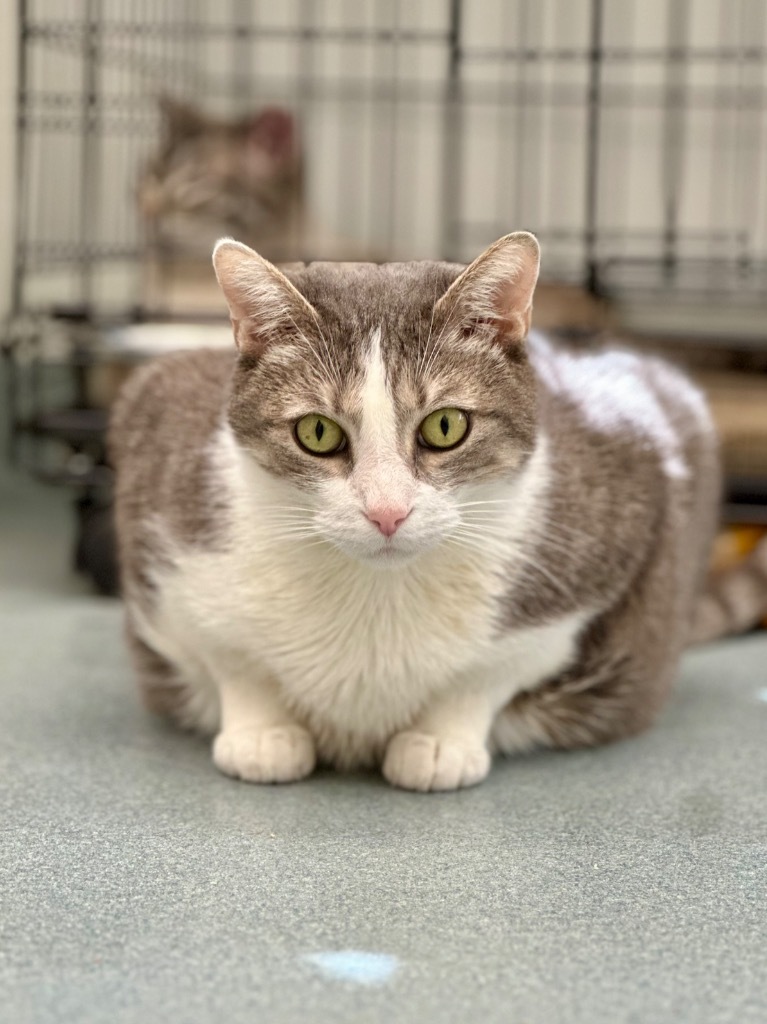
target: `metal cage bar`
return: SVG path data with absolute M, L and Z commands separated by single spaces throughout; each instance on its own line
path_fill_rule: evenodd
M 336 0 L 291 0 L 277 7 L 237 0 L 219 6 L 200 0 L 170 12 L 119 0 L 72 0 L 65 6 L 50 0 L 19 0 L 19 192 L 13 310 L 45 309 L 44 277 L 55 277 L 73 301 L 99 306 L 106 263 L 136 274 L 144 252 L 129 186 L 134 168 L 123 166 L 116 180 L 105 156 L 121 142 L 136 164 L 157 138 L 156 93 L 186 83 L 191 98 L 225 114 L 277 101 L 300 112 L 308 149 L 311 193 L 318 217 L 330 216 L 333 230 L 382 258 L 441 257 L 464 260 L 498 234 L 517 226 L 540 231 L 550 273 L 609 294 L 708 295 L 715 280 L 720 294 L 756 303 L 767 281 L 767 203 L 764 193 L 767 28 L 757 0 L 651 0 L 643 6 L 642 29 L 611 30 L 631 7 L 612 0 L 540 0 L 532 36 L 522 37 L 524 21 L 532 26 L 530 0 L 436 0 L 424 9 L 365 0 L 335 16 Z M 70 222 L 49 201 L 55 188 L 79 192 L 79 220 Z M 725 6 L 740 32 L 719 41 L 713 28 Z M 618 152 L 632 188 L 605 172 Z M 492 127 L 507 123 L 514 114 L 514 143 L 494 137 Z M 731 141 L 732 159 L 725 167 L 715 144 L 723 131 Z M 572 42 L 556 35 L 556 22 L 568 17 L 573 27 Z M 718 193 L 729 196 L 730 222 L 714 203 Z M 355 145 L 345 123 L 353 123 L 368 142 Z M 33 214 L 43 200 L 50 205 L 46 224 Z M 631 126 L 630 141 L 621 151 L 621 122 Z M 347 74 L 344 54 L 352 55 L 357 74 Z M 279 52 L 285 59 L 261 63 L 262 55 Z M 583 182 L 582 192 L 568 186 L 568 177 Z M 554 166 L 553 153 L 564 154 L 565 166 Z M 556 172 L 561 188 L 544 185 Z M 329 67 L 328 55 L 335 46 L 337 64 Z M 703 13 L 712 24 L 701 32 Z M 408 152 L 417 147 L 418 167 Z

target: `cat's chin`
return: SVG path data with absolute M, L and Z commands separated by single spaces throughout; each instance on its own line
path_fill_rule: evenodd
M 414 546 L 407 546 L 388 543 L 378 548 L 367 548 L 345 545 L 336 545 L 341 552 L 349 558 L 364 565 L 378 569 L 397 569 L 413 563 L 434 545 Z
M 361 557 L 358 556 L 358 560 L 380 569 L 393 569 L 398 568 L 413 562 L 422 554 L 422 550 L 404 550 L 392 547 L 385 547 L 376 553 Z

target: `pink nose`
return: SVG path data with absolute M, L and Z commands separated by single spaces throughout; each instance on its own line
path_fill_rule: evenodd
M 379 507 L 366 510 L 365 514 L 368 519 L 377 526 L 379 530 L 384 536 L 389 537 L 393 536 L 394 534 L 410 514 L 411 509 L 399 507 Z

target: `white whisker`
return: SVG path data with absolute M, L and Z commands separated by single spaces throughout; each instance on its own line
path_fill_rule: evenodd
M 342 386 L 341 372 L 334 359 L 328 342 L 321 327 L 319 319 L 316 312 L 312 306 L 312 314 L 319 334 L 322 341 L 329 360 L 329 364 L 333 372 L 335 382 L 340 391 Z
M 422 374 L 422 369 L 424 360 L 428 351 L 430 341 L 432 334 L 436 301 L 436 283 L 435 285 L 432 303 L 431 316 L 428 335 L 427 334 L 426 344 L 424 349 L 420 356 L 416 371 L 416 379 L 420 378 Z M 420 324 L 419 326 L 419 348 L 420 346 Z
M 305 343 L 314 357 L 317 365 L 322 372 L 321 375 L 327 382 L 336 388 L 340 388 L 340 380 L 331 356 L 327 343 L 324 336 L 320 336 L 327 354 L 328 363 L 324 362 L 320 354 L 308 337 L 301 329 L 292 316 L 288 312 L 288 317 L 301 338 Z
M 432 348 L 431 354 L 423 369 L 423 376 L 427 376 L 433 367 L 438 354 L 442 347 L 447 336 L 448 328 L 452 328 L 459 307 L 455 306 L 451 311 L 442 327 L 438 336 Z
M 460 529 L 471 529 L 476 535 L 484 535 L 492 539 L 502 539 L 513 545 L 519 556 L 528 559 L 533 557 L 528 551 L 519 549 L 521 543 L 532 546 L 539 554 L 544 548 L 547 554 L 563 557 L 573 556 L 572 538 L 567 535 L 557 535 L 556 530 L 548 531 L 543 534 L 531 532 L 524 538 L 515 537 L 512 525 L 493 518 L 484 518 L 471 515 L 462 517 Z M 578 551 L 578 561 L 584 565 L 596 567 L 601 564 L 598 547 L 595 549 L 594 538 L 584 533 L 575 535 L 576 539 L 588 542 L 587 551 Z
M 269 505 L 265 507 L 268 509 L 293 510 L 309 511 L 310 512 L 315 510 L 310 506 L 286 505 Z

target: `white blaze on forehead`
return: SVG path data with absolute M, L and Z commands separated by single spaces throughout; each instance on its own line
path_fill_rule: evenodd
M 356 461 L 355 473 L 362 498 L 368 504 L 398 505 L 411 503 L 415 482 L 411 472 L 404 464 L 398 449 L 399 426 L 381 349 L 382 329 L 379 325 L 371 334 L 367 357 L 366 373 L 362 390 L 362 412 L 359 445 Z
M 395 409 L 387 379 L 386 370 L 381 350 L 382 328 L 378 327 L 371 334 L 366 363 L 366 372 L 362 392 L 362 416 L 360 436 L 361 454 L 384 456 L 396 454 L 397 429 Z

